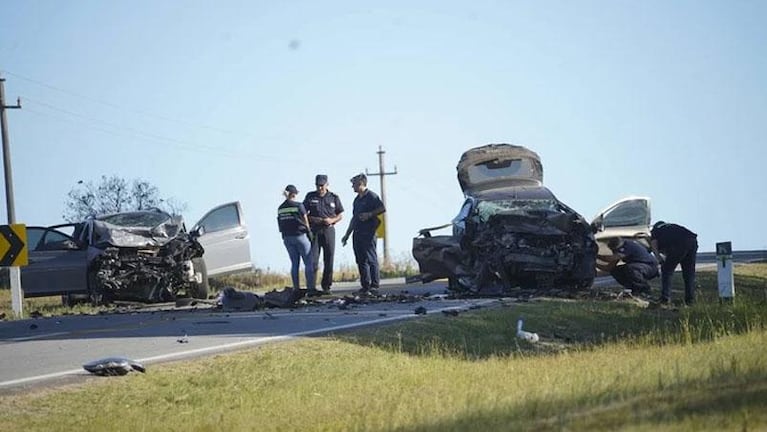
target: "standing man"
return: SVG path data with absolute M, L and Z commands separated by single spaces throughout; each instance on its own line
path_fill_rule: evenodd
M 671 278 L 677 266 L 681 264 L 685 290 L 685 303 L 691 306 L 695 298 L 695 273 L 696 257 L 698 246 L 696 234 L 688 229 L 680 225 L 658 221 L 651 230 L 651 245 L 655 254 L 661 261 L 661 273 L 662 287 L 660 304 L 669 304 L 671 297 Z
M 618 238 L 610 238 L 607 245 L 614 254 L 607 256 L 598 255 L 598 258 L 607 264 L 596 264 L 599 269 L 610 273 L 617 282 L 626 288 L 631 289 L 632 293 L 645 294 L 650 294 L 650 287 L 649 280 L 659 276 L 658 263 L 654 256 L 648 251 L 646 247 L 633 240 Z
M 367 188 L 367 178 L 365 174 L 359 174 L 350 179 L 353 189 L 357 194 L 353 203 L 353 217 L 345 234 L 342 238 L 342 245 L 346 245 L 349 236 L 353 231 L 353 248 L 360 276 L 361 288 L 357 293 L 361 295 L 377 295 L 380 281 L 377 253 L 377 247 L 376 230 L 379 224 L 378 215 L 386 212 L 385 207 L 379 196 Z
M 294 290 L 300 290 L 299 273 L 300 262 L 303 258 L 308 296 L 315 296 L 319 293 L 315 290 L 315 277 L 314 266 L 310 256 L 309 225 L 307 214 L 303 204 L 295 199 L 299 190 L 291 184 L 286 186 L 283 194 L 286 200 L 278 207 L 277 216 L 278 228 L 281 233 L 285 247 L 291 261 L 291 276 Z
M 333 275 L 335 240 L 335 230 L 334 225 L 340 221 L 344 210 L 339 197 L 328 189 L 328 175 L 318 174 L 315 179 L 316 191 L 309 192 L 304 199 L 303 203 L 308 212 L 308 218 L 313 236 L 311 244 L 311 255 L 315 270 L 319 268 L 319 262 L 320 248 L 323 253 L 323 271 L 321 283 L 321 288 L 325 294 L 329 293 L 331 288 Z

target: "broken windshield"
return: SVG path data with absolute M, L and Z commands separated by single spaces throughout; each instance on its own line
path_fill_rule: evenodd
M 159 225 L 170 219 L 167 214 L 160 212 L 136 212 L 132 213 L 126 213 L 116 214 L 100 218 L 98 219 L 113 225 L 127 227 L 140 227 L 151 228 Z
M 486 222 L 491 216 L 500 213 L 524 214 L 533 211 L 549 211 L 553 212 L 559 209 L 557 201 L 552 199 L 537 199 L 533 200 L 529 199 L 516 199 L 512 200 L 505 200 L 483 201 L 479 202 L 476 209 L 477 214 L 482 222 Z

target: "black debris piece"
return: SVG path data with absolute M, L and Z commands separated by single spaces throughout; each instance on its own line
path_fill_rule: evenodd
M 295 289 L 291 287 L 285 287 L 282 291 L 273 290 L 264 294 L 263 299 L 264 304 L 268 307 L 283 308 L 290 308 L 294 306 L 298 300 L 304 297 L 306 291 L 298 289 Z
M 38 328 L 38 325 L 36 324 L 32 324 L 28 327 L 33 330 L 34 330 Z
M 96 375 L 103 376 L 120 376 L 125 375 L 134 370 L 140 372 L 145 373 L 146 369 L 142 364 L 123 357 L 109 357 L 84 364 L 83 368 L 87 371 Z
M 421 306 L 420 306 L 416 308 L 414 312 L 417 315 L 423 315 L 427 314 L 427 310 L 425 307 Z
M 251 311 L 256 309 L 263 303 L 259 296 L 252 292 L 243 291 L 239 291 L 232 287 L 225 287 L 220 297 L 220 303 L 223 311 L 231 312 L 234 311 Z
M 449 309 L 451 310 L 444 310 L 441 312 L 445 315 L 450 316 L 457 316 L 459 315 L 459 311 L 454 309 Z

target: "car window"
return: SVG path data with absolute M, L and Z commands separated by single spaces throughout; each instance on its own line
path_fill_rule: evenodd
M 472 166 L 468 171 L 468 178 L 470 182 L 475 184 L 502 178 L 530 178 L 534 170 L 529 159 L 498 160 L 497 159 Z
M 236 206 L 236 204 L 230 204 L 215 210 L 208 214 L 199 224 L 203 229 L 204 233 L 219 231 L 236 227 L 240 225 L 239 216 Z
M 57 250 L 68 250 L 76 248 L 77 243 L 70 236 L 58 231 L 50 229 L 41 229 L 33 228 L 27 230 L 28 238 L 28 244 L 30 245 L 34 244 L 34 251 Z
M 603 223 L 604 227 L 613 227 L 630 226 L 645 225 L 649 224 L 648 206 L 646 205 L 645 200 L 630 200 L 622 203 L 607 212 L 604 217 Z
M 45 229 L 41 228 L 27 227 L 26 231 L 27 239 L 28 250 L 35 250 L 39 242 L 45 233 Z

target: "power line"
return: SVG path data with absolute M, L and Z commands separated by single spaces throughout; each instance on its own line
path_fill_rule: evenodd
M 47 83 L 17 74 L 4 69 L 2 72 L 27 82 L 65 94 L 93 102 L 113 109 L 153 118 L 164 121 L 171 122 L 197 128 L 215 131 L 222 133 L 251 137 L 252 135 L 244 132 L 231 130 L 212 126 L 195 123 L 152 112 L 123 107 L 114 103 L 54 86 Z
M 271 156 L 241 152 L 233 152 L 220 149 L 222 148 L 213 147 L 144 132 L 129 128 L 120 126 L 112 123 L 88 117 L 77 113 L 32 101 L 35 104 L 47 107 L 55 111 L 84 120 L 91 121 L 92 123 L 82 122 L 77 123 L 79 126 L 110 135 L 125 138 L 135 139 L 146 142 L 170 144 L 176 148 L 195 151 L 201 151 L 231 158 L 240 158 L 247 157 L 274 161 L 276 158 Z M 30 113 L 64 122 L 71 123 L 71 119 L 36 110 L 31 108 L 26 108 L 25 111 Z M 100 123 L 108 127 L 100 126 L 93 123 Z

